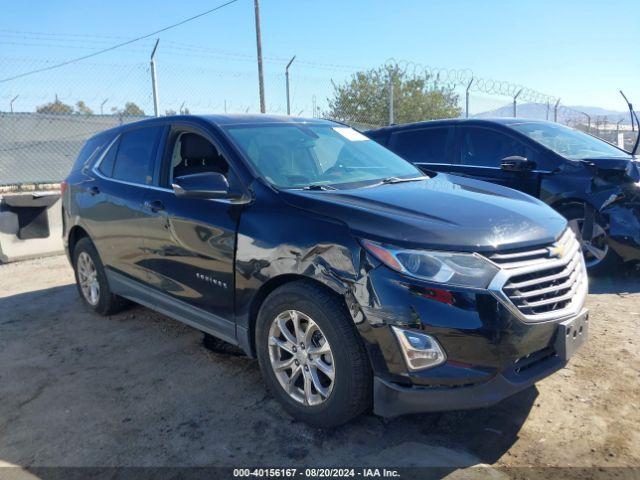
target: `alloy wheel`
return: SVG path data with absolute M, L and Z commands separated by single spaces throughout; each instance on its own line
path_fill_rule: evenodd
M 83 251 L 79 255 L 77 261 L 78 280 L 84 297 L 90 305 L 95 306 L 98 304 L 100 297 L 100 287 L 97 274 L 97 270 L 94 263 L 89 254 Z
M 296 310 L 286 310 L 275 317 L 270 327 L 268 339 L 269 345 L 269 354 L 271 366 L 282 388 L 295 400 L 305 405 L 312 406 L 321 404 L 328 399 L 332 391 L 335 378 L 334 359 L 332 351 L 328 341 L 319 326 L 308 315 Z
M 592 267 L 600 263 L 607 255 L 609 251 L 609 246 L 606 241 L 606 233 L 602 227 L 595 222 L 594 221 L 592 238 L 590 241 L 582 239 L 582 229 L 584 222 L 584 218 L 576 218 L 568 221 L 568 224 L 580 242 L 585 259 L 586 268 Z

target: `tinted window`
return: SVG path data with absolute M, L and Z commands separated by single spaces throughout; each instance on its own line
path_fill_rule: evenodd
M 113 178 L 124 181 L 141 184 L 146 184 L 150 182 L 149 171 L 154 159 L 158 140 L 163 127 L 149 127 L 145 128 L 139 128 L 123 134 L 121 138 L 115 161 L 115 165 L 113 171 Z
M 503 158 L 511 156 L 522 156 L 535 161 L 533 152 L 522 143 L 517 140 L 497 131 L 481 128 L 464 128 L 461 133 L 460 146 L 460 163 L 464 165 L 484 166 L 500 168 Z
M 393 134 L 391 142 L 394 151 L 402 157 L 412 162 L 423 163 L 449 163 L 446 153 L 447 140 L 449 128 L 433 128 L 402 131 Z
M 115 161 L 116 154 L 118 147 L 118 142 L 116 141 L 109 149 L 101 161 L 98 169 L 102 174 L 106 176 L 111 177 L 113 173 L 113 169 Z
M 89 139 L 82 148 L 75 162 L 72 170 L 75 171 L 94 161 L 100 154 L 105 146 L 110 140 L 106 135 L 99 135 Z

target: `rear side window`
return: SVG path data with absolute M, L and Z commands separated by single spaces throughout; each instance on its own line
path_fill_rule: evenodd
M 468 128 L 462 128 L 460 142 L 460 163 L 464 165 L 500 168 L 503 159 L 510 156 L 521 156 L 533 161 L 535 155 L 533 151 L 527 147 L 521 142 L 507 135 L 497 131 L 484 128 Z
M 103 135 L 98 135 L 91 138 L 84 144 L 73 166 L 72 171 L 76 171 L 93 162 L 102 152 L 111 139 L 108 135 L 101 134 Z
M 449 127 L 442 127 L 438 128 L 434 128 L 407 130 L 397 132 L 392 135 L 390 144 L 393 151 L 405 159 L 415 163 L 450 163 L 447 154 L 447 145 L 450 129 Z
M 115 163 L 113 169 L 112 178 L 119 180 L 139 184 L 147 184 L 151 182 L 151 167 L 155 158 L 159 138 L 162 131 L 162 127 L 143 127 L 124 133 L 121 137 L 115 158 Z

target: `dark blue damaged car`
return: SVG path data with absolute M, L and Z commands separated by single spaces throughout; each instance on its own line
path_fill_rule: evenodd
M 552 122 L 513 118 L 496 119 L 461 119 L 430 121 L 393 126 L 367 132 L 368 136 L 410 161 L 426 172 L 440 172 L 475 178 L 514 188 L 539 198 L 563 215 L 580 241 L 589 273 L 596 274 L 614 274 L 622 262 L 640 262 L 640 168 L 635 153 L 625 151 L 586 133 Z
M 164 117 L 121 126 L 89 138 L 63 186 L 64 238 L 82 300 L 94 311 L 107 316 L 134 301 L 239 347 L 258 361 L 267 387 L 291 415 L 313 425 L 327 427 L 344 423 L 367 409 L 388 417 L 409 413 L 474 408 L 492 405 L 562 368 L 588 335 L 586 268 L 579 243 L 564 218 L 542 202 L 523 193 L 481 181 L 438 173 L 427 175 L 392 152 L 344 125 L 315 119 L 223 115 Z

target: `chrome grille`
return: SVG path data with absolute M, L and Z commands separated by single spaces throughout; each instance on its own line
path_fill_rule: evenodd
M 567 229 L 556 243 L 548 246 L 524 250 L 515 250 L 488 255 L 489 259 L 500 266 L 501 270 L 492 283 L 491 289 L 504 303 L 527 321 L 544 321 L 578 313 L 584 304 L 587 290 L 587 276 L 580 245 L 571 229 Z

